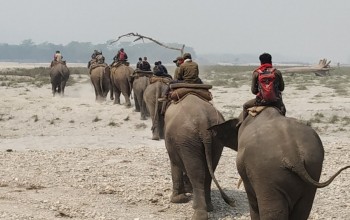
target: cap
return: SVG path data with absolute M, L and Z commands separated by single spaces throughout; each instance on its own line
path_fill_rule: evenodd
M 191 59 L 191 54 L 189 53 L 184 53 L 183 55 L 183 59 Z
M 179 60 L 183 60 L 183 58 L 179 56 L 180 57 L 178 57 L 174 60 L 172 61 L 175 63 Z

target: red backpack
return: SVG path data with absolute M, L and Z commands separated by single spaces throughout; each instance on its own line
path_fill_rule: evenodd
M 258 86 L 259 92 L 258 96 L 260 96 L 263 100 L 263 101 L 268 103 L 273 102 L 275 102 L 277 99 L 277 95 L 275 85 L 275 78 L 276 80 L 275 71 L 277 69 L 273 68 L 268 68 L 263 71 L 259 70 L 260 69 L 257 70 L 258 74 Z

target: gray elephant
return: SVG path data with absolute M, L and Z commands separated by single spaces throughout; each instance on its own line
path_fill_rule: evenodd
M 111 78 L 112 88 L 115 95 L 114 104 L 120 104 L 120 95 L 123 94 L 126 103 L 124 104 L 128 107 L 132 106 L 131 105 L 130 98 L 132 90 L 131 77 L 132 73 L 134 72 L 133 68 L 123 64 L 122 64 L 118 66 L 112 66 L 111 69 Z
M 146 120 L 149 115 L 150 115 L 147 108 L 146 104 L 143 98 L 144 93 L 146 89 L 149 84 L 149 77 L 146 76 L 141 74 L 134 74 L 132 78 L 133 78 L 133 84 L 132 84 L 134 96 L 135 108 L 136 112 L 140 112 L 141 116 L 141 120 Z
M 110 77 L 110 69 L 108 65 L 101 64 L 90 68 L 90 78 L 95 90 L 96 101 L 105 101 L 108 93 L 109 91 L 111 100 L 113 100 L 113 94 Z
M 64 93 L 65 87 L 70 75 L 70 72 L 67 66 L 62 62 L 54 62 L 56 63 L 52 64 L 51 63 L 50 74 L 52 89 L 53 96 L 55 96 L 56 93 L 58 93 L 62 96 L 64 96 Z
M 255 220 L 262 219 L 276 219 L 280 220 L 287 219 L 300 220 L 307 219 L 310 213 L 317 188 L 324 187 L 330 184 L 333 180 L 342 170 L 350 167 L 350 166 L 344 167 L 324 183 L 319 183 L 324 156 L 324 149 L 321 141 L 317 133 L 310 127 L 299 122 L 295 119 L 282 116 L 276 108 L 268 107 L 259 114 L 255 118 L 249 115 L 243 122 L 237 130 L 236 125 L 239 119 L 233 119 L 211 128 L 215 137 L 219 138 L 225 145 L 237 150 L 236 166 L 243 181 L 249 202 L 251 219 Z
M 146 104 L 149 113 L 152 120 L 152 140 L 155 140 L 164 139 L 164 115 L 161 114 L 162 103 L 158 102 L 158 97 L 159 99 L 162 95 L 162 91 L 167 89 L 167 87 L 168 87 L 166 83 L 162 81 L 155 81 L 155 82 L 148 85 L 144 92 L 144 94 L 143 98 Z
M 220 112 L 210 103 L 195 95 L 190 94 L 177 103 L 170 104 L 165 113 L 165 144 L 170 158 L 171 170 L 173 185 L 173 191 L 171 197 L 171 202 L 178 203 L 186 202 L 190 199 L 184 194 L 186 193 L 183 173 L 186 173 L 193 187 L 193 203 L 194 213 L 191 219 L 208 219 L 207 211 L 213 211 L 213 206 L 211 200 L 211 183 L 213 179 L 220 191 L 222 196 L 227 203 L 234 206 L 234 201 L 229 199 L 222 190 L 214 176 L 214 172 L 218 164 L 224 145 L 219 141 L 214 138 L 208 128 L 219 123 L 224 122 L 224 119 Z

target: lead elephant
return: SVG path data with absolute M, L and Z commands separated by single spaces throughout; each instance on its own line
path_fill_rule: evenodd
M 132 73 L 134 72 L 133 68 L 123 64 L 122 64 L 118 66 L 112 66 L 111 69 L 111 78 L 112 88 L 115 95 L 114 104 L 120 104 L 120 96 L 122 93 L 125 99 L 125 105 L 128 107 L 132 106 L 131 105 L 130 98 L 132 90 L 131 77 Z
M 307 219 L 310 213 L 317 188 L 324 187 L 331 183 L 336 176 L 344 169 L 350 168 L 350 166 L 345 167 L 340 170 L 325 183 L 319 183 L 324 156 L 324 149 L 321 141 L 317 133 L 310 127 L 299 122 L 295 119 L 282 116 L 276 108 L 268 107 L 254 118 L 249 115 L 243 122 L 237 130 L 236 125 L 239 119 L 234 119 L 210 128 L 213 132 L 225 145 L 237 150 L 237 154 L 236 163 L 238 171 L 243 181 L 249 202 L 251 219 L 256 220 L 258 219 L 299 220 Z
M 152 120 L 152 140 L 155 140 L 164 139 L 164 115 L 161 114 L 162 103 L 158 102 L 158 97 L 159 99 L 162 95 L 162 91 L 167 89 L 167 87 L 168 87 L 166 83 L 160 80 L 161 81 L 155 81 L 155 82 L 148 85 L 144 92 L 143 98 L 146 104 L 149 113 Z
M 113 94 L 110 77 L 110 69 L 108 65 L 101 64 L 97 64 L 97 67 L 96 65 L 91 67 L 90 72 L 90 78 L 93 85 L 94 86 L 96 101 L 105 101 L 109 91 L 110 93 L 110 98 L 113 99 Z
M 135 107 L 136 112 L 140 112 L 141 116 L 141 120 L 146 120 L 149 115 L 150 115 L 147 108 L 146 104 L 143 98 L 143 96 L 147 87 L 149 84 L 149 77 L 146 76 L 141 74 L 134 74 L 133 77 L 133 91 L 134 95 Z
M 213 206 L 211 200 L 211 183 L 213 179 L 220 191 L 225 201 L 234 207 L 234 201 L 229 199 L 222 190 L 214 176 L 214 172 L 218 164 L 224 146 L 221 142 L 214 138 L 208 128 L 219 123 L 224 122 L 224 119 L 220 112 L 211 104 L 195 95 L 190 94 L 177 103 L 170 104 L 165 113 L 165 143 L 169 156 L 171 164 L 171 170 L 173 185 L 173 192 L 171 196 L 171 202 L 178 203 L 189 201 L 185 194 L 186 193 L 183 173 L 186 173 L 193 187 L 193 203 L 194 213 L 192 219 L 208 219 L 207 212 L 213 210 Z
M 58 93 L 62 96 L 64 96 L 65 87 L 70 75 L 70 72 L 68 68 L 65 64 L 65 62 L 55 62 L 51 64 L 50 72 L 50 76 L 52 88 L 53 97 L 57 93 Z

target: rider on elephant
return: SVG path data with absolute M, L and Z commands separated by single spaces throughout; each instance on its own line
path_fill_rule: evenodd
M 172 79 L 172 76 L 168 74 L 168 73 L 163 70 L 165 69 L 161 67 L 163 66 L 159 63 L 160 61 L 156 62 L 155 62 L 153 70 L 153 74 L 156 76 L 161 77 L 167 77 Z
M 102 55 L 102 51 L 94 50 L 93 54 L 91 55 L 91 59 L 88 63 L 88 67 L 89 69 L 91 65 L 97 63 L 98 59 L 97 61 L 97 56 L 101 55 L 103 58 L 104 60 L 104 57 Z M 99 57 L 100 59 L 102 58 L 100 57 Z
M 180 62 L 178 71 L 175 75 L 174 80 L 170 82 L 170 84 L 179 83 L 201 84 L 203 84 L 202 80 L 199 77 L 199 71 L 198 64 L 192 60 L 191 54 L 189 53 L 185 53 L 182 58 L 183 58 L 183 63 L 181 64 Z M 162 93 L 162 97 L 158 99 L 158 101 L 163 102 L 167 100 L 167 97 L 169 93 L 170 87 L 169 85 L 168 88 Z
M 57 50 L 54 55 L 53 60 L 50 65 L 50 67 L 52 67 L 58 63 L 63 63 L 65 66 L 65 61 L 61 60 L 63 59 L 63 57 L 60 51 L 58 50 Z
M 121 48 L 114 57 L 113 60 L 112 64 L 110 65 L 112 66 L 116 63 L 122 63 L 126 64 L 128 57 L 126 53 L 123 48 Z
M 183 57 L 180 56 L 178 57 L 174 60 L 173 61 L 176 65 L 177 66 L 174 73 L 174 80 L 177 80 L 178 78 L 180 66 L 184 61 Z
M 286 109 L 282 99 L 282 92 L 284 89 L 284 81 L 281 72 L 272 66 L 272 57 L 269 53 L 264 53 L 259 56 L 260 63 L 261 63 L 260 67 L 255 70 L 252 75 L 252 80 L 251 89 L 252 93 L 256 95 L 254 99 L 247 101 L 243 106 L 243 121 L 248 114 L 248 108 L 256 106 L 275 106 L 280 110 L 281 114 L 286 115 Z M 263 87 L 260 82 L 262 77 L 260 76 L 268 74 L 272 74 L 273 80 L 273 88 L 272 92 L 276 94 L 275 96 L 276 98 L 270 101 L 263 97 L 264 95 Z

